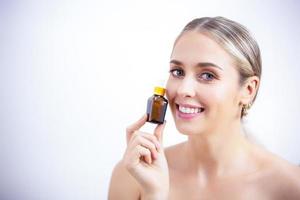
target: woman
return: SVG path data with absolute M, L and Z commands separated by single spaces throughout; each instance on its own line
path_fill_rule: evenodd
M 300 199 L 300 169 L 247 140 L 242 128 L 242 120 L 254 101 L 259 87 L 261 75 L 261 63 L 259 47 L 245 27 L 235 22 L 222 17 L 208 18 L 196 19 L 188 23 L 175 42 L 170 61 L 170 75 L 166 86 L 169 105 L 177 128 L 179 132 L 188 136 L 188 141 L 170 147 L 164 150 L 162 146 L 163 131 L 165 124 L 158 125 L 153 134 L 138 131 L 146 121 L 146 114 L 127 129 L 127 148 L 123 158 L 113 171 L 109 193 L 109 200 L 126 199 L 157 199 L 161 200 L 166 199 L 231 199 Z

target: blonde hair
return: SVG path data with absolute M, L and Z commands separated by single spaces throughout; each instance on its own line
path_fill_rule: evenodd
M 175 44 L 178 40 L 185 32 L 190 31 L 194 31 L 198 32 L 203 33 L 209 36 L 214 40 L 228 53 L 232 56 L 235 62 L 239 75 L 240 81 L 240 85 L 243 85 L 247 79 L 252 76 L 257 76 L 260 80 L 262 71 L 261 62 L 261 58 L 259 46 L 246 27 L 236 22 L 223 17 L 204 17 L 195 19 L 188 23 L 177 38 Z M 253 100 L 251 104 L 255 101 L 257 94 L 256 92 Z M 242 108 L 241 118 L 245 115 Z

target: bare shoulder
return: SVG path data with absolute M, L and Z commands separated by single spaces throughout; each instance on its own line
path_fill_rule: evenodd
M 272 153 L 264 151 L 264 167 L 259 177 L 259 181 L 258 185 L 264 190 L 272 194 L 272 199 L 300 199 L 300 167 L 296 166 L 284 159 Z
M 294 165 L 283 159 L 279 158 L 278 157 L 278 161 L 274 161 L 274 171 L 277 178 L 277 195 L 284 197 L 284 199 L 300 199 L 300 169 L 298 166 Z M 272 181 L 272 179 L 269 180 Z
M 123 165 L 121 161 L 116 164 L 116 165 L 113 170 L 111 177 L 109 189 L 108 199 L 111 200 L 115 200 L 124 199 L 132 200 L 136 199 L 136 200 L 140 198 L 140 188 L 137 182 L 136 181 L 129 173 Z

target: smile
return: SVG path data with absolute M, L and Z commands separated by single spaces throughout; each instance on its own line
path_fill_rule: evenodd
M 200 115 L 204 110 L 204 108 L 202 107 L 197 107 L 185 104 L 183 105 L 176 104 L 177 117 L 178 116 L 180 118 L 187 119 L 191 119 Z
M 201 112 L 201 108 L 191 108 L 187 107 L 179 106 L 179 111 L 183 113 L 190 113 L 188 114 L 196 113 L 200 113 Z

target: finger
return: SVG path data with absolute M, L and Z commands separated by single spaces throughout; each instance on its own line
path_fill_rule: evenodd
M 140 145 L 139 144 L 136 148 L 136 152 L 138 155 L 140 160 L 141 159 L 143 160 L 144 157 L 144 161 L 149 164 L 153 163 L 152 162 L 151 156 L 151 152 L 149 151 L 150 150 Z
M 127 127 L 126 131 L 126 135 L 127 145 L 131 137 L 134 132 L 135 131 L 141 128 L 146 122 L 147 118 L 147 114 L 144 114 L 138 121 L 131 125 Z
M 136 137 L 135 137 L 132 142 L 131 146 L 135 147 L 136 146 L 140 145 L 150 150 L 152 158 L 155 159 L 157 158 L 158 151 L 155 144 L 150 140 L 141 135 L 140 135 Z M 153 137 L 155 137 L 154 135 Z
M 163 124 L 159 124 L 156 128 L 155 127 L 154 134 L 157 138 L 157 139 L 160 143 L 161 145 L 163 142 L 163 133 L 166 123 L 166 122 L 165 120 Z
M 123 158 L 123 163 L 126 168 L 130 171 L 135 170 L 137 166 L 141 163 L 141 161 L 151 164 L 152 160 L 151 159 L 151 152 L 147 148 L 140 146 L 142 145 L 137 145 L 134 147 L 135 148 L 131 150 L 127 148 Z
M 143 137 L 148 140 L 155 145 L 156 149 L 159 150 L 160 146 L 161 146 L 157 138 L 157 137 L 152 134 L 144 132 L 140 132 L 139 130 L 139 135 Z M 134 137 L 133 135 L 132 137 Z

